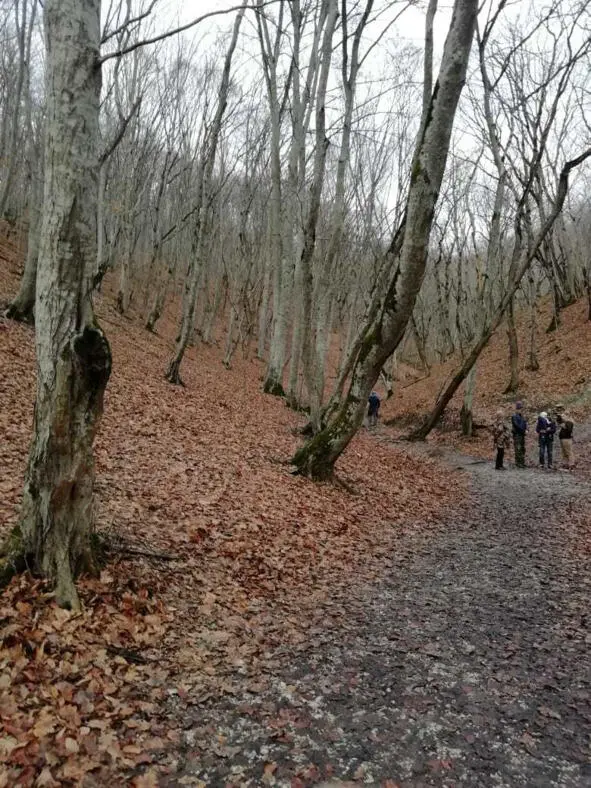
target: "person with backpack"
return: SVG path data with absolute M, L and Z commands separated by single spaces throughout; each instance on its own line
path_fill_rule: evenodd
M 510 436 L 509 429 L 504 419 L 503 410 L 498 410 L 496 421 L 493 427 L 493 439 L 496 450 L 495 470 L 505 470 L 504 461 L 504 454 L 510 443 Z
M 521 402 L 517 402 L 515 406 L 515 410 L 511 420 L 515 457 L 515 464 L 517 468 L 525 468 L 525 437 L 528 430 L 528 426 L 527 421 L 524 417 L 522 411 L 523 407 Z
M 545 462 L 547 459 L 547 466 L 549 470 L 553 470 L 553 443 L 556 426 L 553 420 L 548 416 L 547 412 L 544 411 L 539 414 L 536 426 L 536 431 L 538 435 L 539 445 L 539 463 L 541 468 L 545 468 Z
M 574 468 L 573 443 L 573 436 L 574 424 L 572 420 L 566 413 L 557 415 L 557 421 L 559 428 L 558 436 L 560 441 L 562 457 L 568 470 Z
M 374 391 L 372 391 L 368 399 L 368 426 L 373 427 L 377 425 L 377 423 L 381 401 L 379 395 Z

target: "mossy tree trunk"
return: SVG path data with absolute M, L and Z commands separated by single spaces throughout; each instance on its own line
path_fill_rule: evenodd
M 19 533 L 13 536 L 13 547 L 4 551 L 15 555 L 14 544 L 19 540 L 30 567 L 55 582 L 57 603 L 76 609 L 80 604 L 74 581 L 77 573 L 94 567 L 92 546 L 94 461 L 93 442 L 102 411 L 103 395 L 110 375 L 111 357 L 108 342 L 95 321 L 90 296 L 96 259 L 96 225 L 99 163 L 98 152 L 101 73 L 99 64 L 100 0 L 47 0 L 45 7 L 45 28 L 47 55 L 47 110 L 44 201 L 38 265 L 36 308 L 37 393 L 33 435 L 26 473 Z
M 361 425 L 369 396 L 383 366 L 402 340 L 413 310 L 424 276 L 429 241 L 435 208 L 445 168 L 456 108 L 464 83 L 475 26 L 478 4 L 476 0 L 456 0 L 436 85 L 426 96 L 420 134 L 413 160 L 400 254 L 391 268 L 394 272 L 376 317 L 366 329 L 352 372 L 347 395 L 329 416 L 325 427 L 297 452 L 292 461 L 300 472 L 316 479 L 325 479 L 331 476 L 336 461 Z M 431 18 L 427 32 L 432 38 L 433 22 Z

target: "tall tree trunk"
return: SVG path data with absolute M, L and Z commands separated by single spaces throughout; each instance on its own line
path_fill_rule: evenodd
M 507 331 L 509 351 L 510 379 L 509 383 L 504 392 L 505 394 L 514 393 L 519 389 L 519 348 L 518 339 L 514 316 L 514 298 L 512 298 L 507 309 Z
M 15 17 L 19 57 L 18 73 L 14 101 L 14 112 L 12 120 L 7 157 L 8 166 L 0 194 L 0 219 L 4 214 L 8 201 L 17 164 L 16 160 L 18 143 L 22 125 L 21 120 L 21 107 L 23 91 L 28 89 L 29 66 L 32 35 L 35 21 L 37 2 L 32 2 L 31 7 L 31 18 L 27 19 L 27 14 L 30 0 L 20 0 L 20 6 L 22 17 L 19 17 L 19 2 L 14 3 Z
M 110 375 L 111 357 L 108 342 L 95 321 L 90 296 L 96 260 L 96 223 L 98 188 L 99 107 L 101 80 L 99 61 L 100 21 L 100 0 L 45 0 L 45 29 L 47 53 L 47 108 L 44 200 L 37 283 L 36 316 L 37 387 L 33 436 L 25 479 L 19 538 L 30 565 L 55 582 L 57 603 L 77 609 L 80 601 L 73 581 L 77 572 L 94 567 L 91 537 L 93 530 L 94 437 L 102 411 L 104 392 Z M 9 551 L 14 558 L 16 536 Z
M 271 43 L 267 19 L 264 12 L 262 0 L 256 0 L 260 10 L 256 17 L 269 105 L 271 130 L 270 139 L 271 197 L 268 217 L 269 251 L 269 260 L 273 276 L 273 315 L 269 356 L 263 387 L 265 393 L 281 396 L 285 394 L 283 383 L 287 329 L 289 314 L 289 301 L 292 291 L 293 261 L 284 254 L 282 236 L 281 122 L 282 109 L 278 89 L 277 73 L 282 37 L 284 33 L 283 20 L 285 9 L 285 1 L 280 1 L 274 43 Z
M 528 371 L 538 371 L 540 367 L 537 354 L 537 304 L 534 300 L 530 308 L 531 312 L 530 316 L 529 339 L 529 349 L 527 367 Z
M 395 350 L 402 339 L 411 316 L 424 276 L 428 246 L 435 208 L 445 168 L 455 113 L 464 82 L 474 32 L 478 6 L 477 0 L 456 0 L 442 59 L 438 80 L 429 101 L 413 161 L 400 254 L 381 309 L 371 325 L 367 327 L 353 371 L 347 395 L 324 428 L 296 453 L 293 460 L 299 471 L 316 479 L 326 479 L 332 475 L 335 463 L 361 425 L 368 397 L 384 364 Z
M 27 253 L 24 270 L 20 283 L 18 292 L 6 311 L 6 317 L 19 321 L 33 323 L 36 292 L 37 269 L 42 218 L 41 207 L 43 196 L 43 175 L 40 163 L 36 161 L 33 165 L 32 187 L 31 191 L 29 213 L 29 225 Z
M 215 287 L 213 298 L 204 311 L 204 319 L 202 322 L 202 339 L 205 344 L 210 344 L 212 340 L 212 336 L 215 323 L 223 296 L 228 286 L 227 277 L 218 277 Z
M 166 374 L 167 381 L 176 385 L 182 385 L 180 374 L 180 368 L 186 349 L 193 334 L 197 301 L 203 268 L 203 244 L 205 232 L 204 228 L 200 224 L 196 229 L 197 237 L 191 251 L 191 262 L 185 285 L 180 331 L 175 344 L 175 353 L 169 364 Z
M 475 390 L 477 366 L 475 364 L 468 375 L 466 381 L 464 393 L 463 403 L 460 416 L 462 431 L 463 435 L 471 438 L 473 430 L 473 402 Z
M 268 329 L 268 320 L 269 300 L 271 285 L 271 268 L 269 259 L 264 259 L 263 286 L 259 311 L 257 345 L 257 357 L 260 361 L 264 359 Z

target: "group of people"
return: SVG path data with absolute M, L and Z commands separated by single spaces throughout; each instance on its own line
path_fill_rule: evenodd
M 564 466 L 569 470 L 574 467 L 573 442 L 573 433 L 574 425 L 572 419 L 563 411 L 562 407 L 556 406 L 554 418 L 543 410 L 537 417 L 535 430 L 538 438 L 539 456 L 539 464 L 542 469 L 547 468 L 551 471 L 554 467 L 553 449 L 555 436 L 558 432 Z M 506 423 L 503 411 L 499 409 L 493 429 L 493 437 L 496 450 L 495 469 L 504 470 L 505 451 L 510 445 L 512 436 L 515 456 L 515 467 L 524 468 L 526 464 L 526 436 L 529 430 L 527 420 L 524 415 L 522 402 L 517 402 L 511 420 L 511 427 Z

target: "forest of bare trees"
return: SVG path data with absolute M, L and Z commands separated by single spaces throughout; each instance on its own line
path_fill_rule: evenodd
M 106 4 L 93 0 L 0 0 L 0 216 L 27 233 L 27 255 L 20 288 L 6 308 L 7 317 L 36 324 L 37 401 L 20 527 L 4 550 L 6 567 L 18 568 L 24 556 L 57 584 L 59 601 L 76 608 L 75 574 L 93 564 L 93 446 L 111 366 L 108 338 L 96 321 L 92 301 L 95 291 L 113 291 L 117 309 L 157 334 L 163 314 L 174 315 L 179 330 L 165 375 L 171 385 L 182 384 L 186 348 L 218 343 L 221 363 L 230 367 L 237 352 L 264 361 L 263 390 L 310 414 L 304 444 L 292 459 L 297 471 L 314 479 L 331 478 L 337 460 L 362 423 L 369 392 L 399 359 L 424 368 L 455 356 L 458 367 L 414 438 L 427 436 L 460 386 L 464 387 L 463 427 L 470 432 L 479 356 L 499 326 L 508 332 L 508 392 L 519 389 L 519 353 L 537 365 L 536 329 L 540 299 L 552 298 L 551 332 L 560 324 L 562 309 L 587 292 L 591 311 L 590 105 L 591 4 L 587 0 L 455 1 L 451 10 L 429 0 L 248 0 L 169 28 L 156 0 Z M 515 334 L 515 313 L 526 313 L 532 329 L 527 338 Z

